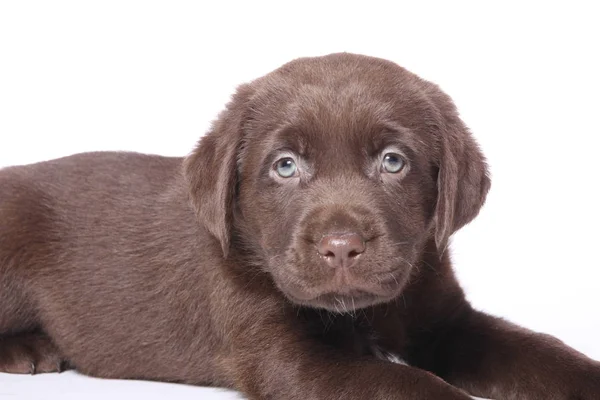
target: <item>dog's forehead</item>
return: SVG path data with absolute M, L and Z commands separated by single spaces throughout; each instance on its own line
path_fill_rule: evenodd
M 420 153 L 434 154 L 430 150 L 436 147 L 436 127 L 442 123 L 439 113 L 430 97 L 432 87 L 412 73 L 389 61 L 355 55 L 339 54 L 330 56 L 296 60 L 253 82 L 253 94 L 248 105 L 248 121 L 245 126 L 245 143 L 262 147 L 261 153 L 277 148 L 289 147 L 293 150 L 317 149 L 319 156 L 328 158 L 330 154 L 361 155 L 381 146 L 382 139 L 390 139 L 390 133 L 396 133 L 396 143 L 402 141 Z
M 321 156 L 331 153 L 338 154 L 343 148 L 347 154 L 369 153 L 382 147 L 386 142 L 403 143 L 410 147 L 426 146 L 427 136 L 419 138 L 409 127 L 422 128 L 424 124 L 420 122 L 426 115 L 408 101 L 394 102 L 381 97 L 363 82 L 353 81 L 342 87 L 335 87 L 319 84 L 304 84 L 296 86 L 277 101 L 271 97 L 268 103 L 253 108 L 256 112 L 252 122 L 251 136 L 266 148 L 288 147 L 300 153 L 316 149 Z
M 276 119 L 280 121 L 291 121 L 319 116 L 325 122 L 350 122 L 359 118 L 371 117 L 377 120 L 400 120 L 409 125 L 418 124 L 421 117 L 428 113 L 435 111 L 430 98 L 433 86 L 397 65 L 388 61 L 359 56 L 338 58 L 322 57 L 292 62 L 254 82 L 255 92 L 252 101 L 252 107 L 258 114 L 259 119 Z

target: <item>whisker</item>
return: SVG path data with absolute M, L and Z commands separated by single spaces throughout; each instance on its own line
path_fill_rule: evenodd
M 432 270 L 432 271 L 437 272 L 437 270 L 429 263 L 424 260 L 422 262 Z
M 396 284 L 397 285 L 399 285 L 399 283 L 397 279 L 394 274 L 390 273 L 387 274 L 392 277 Z

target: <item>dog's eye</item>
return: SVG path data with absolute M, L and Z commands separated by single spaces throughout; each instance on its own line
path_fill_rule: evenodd
M 383 158 L 382 163 L 382 170 L 389 173 L 396 173 L 400 172 L 403 168 L 405 164 L 404 160 L 399 154 L 395 153 L 386 153 Z
M 293 177 L 297 175 L 297 167 L 295 161 L 289 157 L 279 159 L 274 165 L 274 168 L 279 176 L 285 178 L 289 178 Z

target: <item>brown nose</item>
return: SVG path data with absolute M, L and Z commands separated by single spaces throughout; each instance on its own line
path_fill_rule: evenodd
M 320 255 L 324 257 L 328 264 L 333 267 L 350 267 L 356 260 L 359 255 L 365 251 L 366 247 L 363 239 L 358 233 L 344 233 L 340 234 L 329 234 L 324 236 L 318 244 L 318 251 Z

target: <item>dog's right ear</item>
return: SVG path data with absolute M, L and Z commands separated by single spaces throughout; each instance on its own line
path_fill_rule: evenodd
M 237 154 L 242 140 L 244 123 L 247 117 L 249 100 L 253 92 L 250 85 L 242 85 L 212 126 L 209 132 L 200 139 L 195 149 L 184 161 L 184 173 L 190 192 L 192 204 L 199 220 L 220 242 L 225 258 L 229 250 L 235 189 L 237 181 Z

